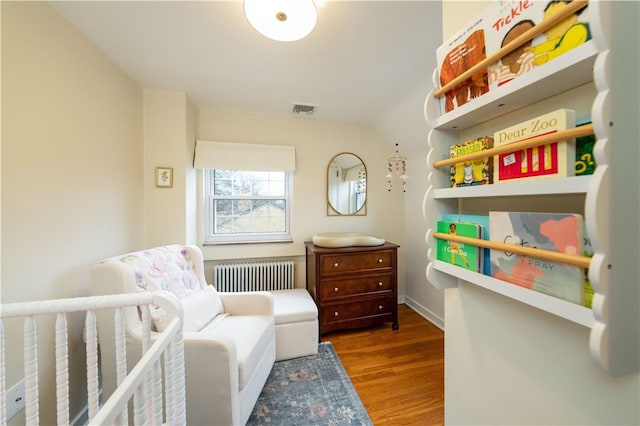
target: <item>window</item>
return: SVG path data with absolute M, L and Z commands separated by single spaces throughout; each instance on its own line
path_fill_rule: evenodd
M 202 171 L 204 178 L 203 204 L 204 244 L 216 244 L 250 242 L 292 241 L 290 227 L 290 223 L 293 176 L 295 172 L 295 148 L 290 146 L 206 141 L 196 140 L 194 156 L 194 168 Z
M 248 171 L 213 169 L 205 169 L 205 201 L 204 205 L 205 229 L 205 244 L 220 243 L 286 241 L 291 239 L 289 230 L 290 216 L 290 200 L 292 177 L 292 171 Z

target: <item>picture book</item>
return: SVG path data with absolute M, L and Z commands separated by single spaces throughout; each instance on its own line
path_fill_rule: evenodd
M 481 235 L 484 240 L 490 240 L 489 215 L 473 215 L 449 213 L 443 215 L 443 221 L 459 223 L 470 223 L 479 225 L 481 228 Z M 483 247 L 482 252 L 483 262 L 482 273 L 486 275 L 491 275 L 490 256 L 490 249 Z
M 473 245 L 438 239 L 437 242 L 437 259 L 476 272 L 482 271 L 482 257 L 483 249 L 477 247 Z M 468 223 L 461 223 L 445 221 L 438 221 L 437 226 L 438 232 L 448 234 L 480 239 L 482 238 L 481 227 L 476 224 Z
M 502 183 L 523 180 L 564 177 L 575 175 L 575 140 L 568 140 L 564 142 L 554 142 L 544 145 L 517 151 L 499 154 L 494 156 L 494 183 Z M 573 110 L 565 109 L 559 109 L 498 131 L 494 135 L 494 146 L 496 147 L 532 138 L 551 134 L 574 127 L 575 123 L 575 114 Z
M 538 0 L 496 0 L 442 44 L 436 51 L 437 68 L 441 87 L 484 59 L 489 57 L 500 49 L 567 5 L 566 1 Z M 462 83 L 448 91 L 441 98 L 441 112 L 448 112 L 501 87 L 583 44 L 591 39 L 591 33 L 587 19 L 588 14 L 586 6 L 510 52 L 495 62 L 480 70 Z
M 436 50 L 436 55 L 439 73 L 440 87 L 444 86 L 456 78 L 470 68 L 486 58 L 485 34 L 484 23 L 485 18 L 481 16 L 474 22 L 469 25 Z M 488 77 L 486 67 L 445 93 L 441 101 L 444 112 L 448 112 L 467 103 L 471 100 L 488 92 L 489 88 L 487 84 Z
M 495 212 L 491 211 L 489 215 L 490 240 L 498 242 L 575 255 L 582 254 L 583 246 L 583 218 L 576 214 L 551 213 Z M 515 254 L 516 253 L 493 249 L 490 254 L 491 276 L 504 281 L 569 301 L 578 304 L 584 304 L 584 273 L 583 268 Z
M 451 187 L 458 187 L 478 185 L 484 185 L 492 183 L 493 177 L 493 159 L 489 156 L 459 163 L 450 166 L 450 181 Z M 493 138 L 488 136 L 482 137 L 470 140 L 454 145 L 450 147 L 450 158 L 457 158 L 469 154 L 486 150 L 493 147 Z
M 595 134 L 588 135 L 576 138 L 575 175 L 577 176 L 582 175 L 589 175 L 593 174 L 597 165 L 593 156 L 593 150 L 596 140 Z M 590 116 L 576 118 L 576 127 L 592 123 L 591 122 Z
M 490 90 L 494 90 L 527 73 L 545 64 L 591 39 L 591 33 L 587 19 L 588 15 L 587 8 L 583 8 L 510 52 L 488 68 L 488 82 Z M 524 0 L 499 0 L 488 7 L 485 13 L 491 16 L 490 27 L 486 31 L 488 52 L 492 53 L 503 47 L 566 6 L 569 2 L 562 1 Z

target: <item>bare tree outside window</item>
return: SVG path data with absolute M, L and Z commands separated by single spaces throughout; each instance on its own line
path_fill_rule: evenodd
M 253 241 L 269 241 L 281 239 L 289 234 L 289 200 L 291 173 L 283 171 L 249 171 L 219 170 L 206 170 L 206 188 L 207 204 L 205 208 L 205 216 L 207 221 L 205 242 L 222 242 L 243 241 L 249 239 Z

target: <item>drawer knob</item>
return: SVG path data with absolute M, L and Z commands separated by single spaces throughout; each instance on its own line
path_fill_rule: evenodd
M 382 310 L 384 308 L 382 307 L 384 306 L 380 305 L 378 306 L 379 310 Z
M 378 286 L 381 287 L 383 286 L 383 284 L 380 280 L 380 282 L 378 282 Z
M 339 315 L 340 314 L 336 311 L 335 313 L 334 311 L 334 317 L 338 317 Z
M 378 263 L 382 263 L 383 261 L 382 257 L 381 259 L 380 257 L 378 260 Z
M 336 261 L 334 264 L 334 268 L 335 266 L 337 268 L 339 265 L 338 261 L 337 263 Z
M 339 290 L 336 286 L 334 289 L 334 293 L 335 291 L 337 293 Z

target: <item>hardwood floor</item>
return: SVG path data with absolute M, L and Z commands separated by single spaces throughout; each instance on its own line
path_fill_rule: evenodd
M 394 425 L 444 425 L 444 333 L 438 328 L 405 305 L 399 305 L 399 330 L 393 331 L 389 324 L 363 329 L 334 332 L 323 335 L 321 341 L 331 341 L 375 426 Z

